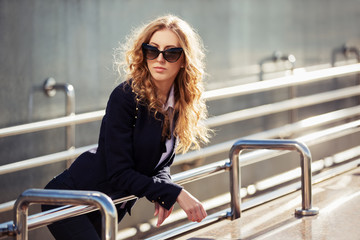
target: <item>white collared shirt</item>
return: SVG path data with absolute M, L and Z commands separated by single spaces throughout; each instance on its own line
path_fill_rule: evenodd
M 172 133 L 173 131 L 173 126 L 172 122 L 173 118 L 173 114 L 169 114 L 170 125 L 171 137 L 170 139 L 167 138 L 165 142 L 166 150 L 167 151 L 163 153 L 156 167 L 160 165 L 172 152 L 172 150 L 174 146 L 174 137 Z M 172 85 L 167 102 L 164 104 L 163 109 L 166 111 L 173 111 L 175 106 L 174 87 L 174 85 Z

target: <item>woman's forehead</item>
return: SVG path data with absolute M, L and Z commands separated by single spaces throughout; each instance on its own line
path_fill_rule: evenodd
M 163 29 L 155 32 L 150 39 L 150 43 L 158 45 L 159 47 L 163 47 L 170 46 L 179 47 L 180 45 L 178 37 L 174 32 L 168 29 Z

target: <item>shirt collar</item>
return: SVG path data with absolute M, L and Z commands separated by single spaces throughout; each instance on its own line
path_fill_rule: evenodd
M 165 111 L 167 111 L 169 107 L 173 108 L 173 110 L 175 105 L 174 90 L 174 85 L 172 85 L 170 90 L 167 102 L 165 103 L 163 108 L 164 108 Z

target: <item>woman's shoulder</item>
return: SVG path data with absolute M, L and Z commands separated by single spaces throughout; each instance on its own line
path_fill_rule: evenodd
M 135 94 L 132 90 L 131 83 L 128 81 L 124 81 L 115 87 L 111 93 L 108 102 L 108 107 L 113 106 L 117 108 L 120 107 L 133 108 L 131 107 L 135 106 L 136 98 Z
M 135 94 L 132 89 L 131 84 L 131 80 L 129 80 L 121 83 L 115 87 L 110 96 L 110 98 L 121 98 L 134 99 L 135 95 Z
M 115 87 L 114 91 L 118 91 L 120 90 L 125 94 L 131 94 L 132 92 L 132 85 L 131 87 L 132 80 L 127 80 L 125 81 L 124 81 L 119 84 Z

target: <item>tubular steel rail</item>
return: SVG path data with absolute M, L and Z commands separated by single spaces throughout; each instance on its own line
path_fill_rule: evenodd
M 331 122 L 337 121 L 347 118 L 349 118 L 360 115 L 359 106 L 355 106 L 347 109 L 344 109 L 324 114 L 294 123 L 256 135 L 264 135 L 260 138 L 272 138 L 277 137 L 278 133 L 288 132 L 289 134 L 301 131 L 305 128 L 317 126 Z M 0 166 L 0 175 L 31 168 L 66 160 L 70 158 L 75 158 L 83 152 L 96 147 L 97 144 L 96 144 L 68 150 L 52 154 L 25 160 Z M 179 164 L 190 161 L 197 158 L 212 155 L 214 152 L 217 153 L 226 151 L 231 145 L 234 140 L 229 141 L 207 147 L 197 151 L 190 152 L 186 154 L 177 156 L 174 164 Z M 256 111 L 252 117 L 251 114 L 251 109 L 242 110 L 237 112 L 236 116 L 232 114 L 225 117 L 224 115 L 214 117 L 208 121 L 214 126 L 230 121 L 235 122 L 231 117 L 237 118 L 237 121 L 243 120 L 258 116 L 256 113 L 263 115 L 267 115 L 264 113 L 269 113 L 269 109 L 274 109 L 279 112 L 279 109 L 264 105 L 266 106 L 255 107 Z M 359 95 L 360 93 L 360 88 L 358 88 L 350 92 Z M 343 96 L 348 98 L 349 92 L 345 91 L 341 91 L 347 95 Z M 326 94 L 333 99 L 335 97 L 330 94 Z M 303 101 L 296 101 L 303 105 L 304 105 Z M 325 99 L 319 98 L 323 102 Z M 309 98 L 307 102 L 312 102 Z
M 96 210 L 92 207 L 86 206 L 78 206 L 74 207 L 66 206 L 51 211 L 33 215 L 29 217 L 29 229 L 34 229 L 51 223 L 55 220 L 85 213 Z M 229 162 L 224 160 L 184 172 L 173 176 L 174 182 L 179 184 L 183 184 L 220 173 L 235 167 Z M 356 132 L 360 131 L 360 119 L 343 125 L 324 130 L 301 137 L 297 142 L 302 141 L 314 144 L 318 141 L 321 142 L 327 139 L 332 139 Z M 234 213 L 236 208 L 234 206 L 230 212 L 224 211 L 208 216 L 206 220 L 199 224 L 197 223 L 190 223 L 185 225 L 157 235 L 149 239 L 162 239 L 177 235 L 187 230 L 190 230 L 219 220 L 219 219 L 232 217 L 232 213 Z M 255 152 L 256 154 L 247 153 L 239 157 L 239 167 L 244 166 L 268 159 L 270 153 L 265 150 L 260 150 Z M 311 207 L 311 198 L 308 197 L 309 191 L 304 191 L 305 197 L 303 197 L 303 203 L 299 213 L 307 215 L 316 213 L 317 209 Z M 13 222 L 8 222 L 0 225 L 0 237 L 11 234 Z M 116 204 L 136 198 L 133 196 L 114 200 L 115 205 Z M 247 141 L 241 140 L 240 143 L 245 144 L 247 142 L 253 144 L 257 142 L 253 140 Z M 275 140 L 289 144 L 289 141 L 294 141 L 292 140 Z M 279 152 L 271 155 L 271 157 L 280 155 Z M 289 193 L 289 188 L 287 190 L 281 194 Z M 270 195 L 268 199 L 273 199 Z M 271 151 L 275 153 L 279 151 Z M 274 141 L 272 140 L 264 140 L 267 141 Z
M 250 139 L 268 139 L 277 138 L 280 136 L 287 138 L 292 135 L 303 131 L 333 123 L 358 116 L 360 116 L 360 106 L 352 107 L 331 112 L 319 115 L 312 117 L 293 123 L 289 124 L 276 128 L 246 136 L 243 138 Z M 217 154 L 226 151 L 231 148 L 232 144 L 239 139 L 232 139 L 224 142 L 203 148 L 197 151 L 193 151 L 176 157 L 175 163 L 180 164 L 192 161 L 196 159 L 202 158 Z M 1 166 L 0 168 L 0 174 L 1 172 Z
M 43 85 L 43 89 L 45 93 L 48 97 L 52 97 L 56 95 L 57 90 L 62 90 L 65 92 L 66 96 L 66 116 L 74 116 L 75 114 L 75 91 L 73 85 L 67 83 L 61 84 L 57 83 L 55 79 L 51 77 L 46 79 Z M 71 124 L 66 127 L 66 147 L 67 149 L 71 149 L 75 148 L 75 124 Z M 71 164 L 71 160 L 67 159 L 67 166 L 69 167 Z
M 274 140 L 277 141 L 287 143 L 298 143 L 307 148 L 302 142 L 308 142 L 311 144 L 315 144 L 317 138 L 319 144 L 319 142 L 325 141 L 325 139 L 332 139 L 360 131 L 360 120 L 352 122 L 307 135 L 296 140 Z M 169 239 L 180 234 L 194 229 L 220 220 L 226 218 L 234 218 L 235 211 L 239 211 L 236 213 L 240 217 L 240 206 L 232 206 L 232 201 L 230 208 L 208 216 L 205 221 L 198 223 L 189 223 L 184 225 L 156 235 L 146 239 L 150 240 Z M 238 168 L 269 159 L 271 157 L 275 157 L 285 153 L 285 151 L 271 150 L 269 155 L 269 150 L 263 149 L 241 155 L 239 155 L 239 161 Z M 284 195 L 302 188 L 303 184 L 299 185 L 295 183 L 277 190 L 273 193 L 268 193 L 253 200 L 244 203 L 243 209 L 254 207 L 265 202 Z M 311 206 L 311 196 L 308 198 L 309 191 L 307 191 L 304 198 L 302 198 L 302 207 L 295 210 L 296 214 L 307 216 L 308 215 L 317 214 L 318 210 L 317 208 Z M 335 175 L 358 166 L 360 160 L 357 161 L 346 164 L 338 170 L 328 173 L 326 172 L 316 175 L 317 183 Z M 212 173 L 215 171 L 217 163 L 217 170 L 230 170 L 232 167 L 234 172 L 235 170 L 231 163 L 224 160 L 213 164 L 214 168 Z M 254 143 L 254 140 L 239 140 L 238 143 Z M 200 172 L 204 173 L 202 170 L 203 166 L 192 170 L 194 172 Z M 230 193 L 232 199 L 240 197 L 235 193 Z M 178 173 L 173 178 L 175 182 L 177 181 Z M 234 176 L 230 178 L 232 182 Z M 236 185 L 240 186 L 240 182 Z M 272 140 L 264 140 L 267 141 L 274 141 Z M 237 176 L 234 180 L 237 181 Z M 306 149 L 305 153 L 309 151 Z M 311 177 L 310 174 L 307 178 Z M 182 173 L 183 176 L 186 173 Z
M 344 66 L 320 70 L 264 81 L 215 90 L 205 92 L 204 97 L 210 101 L 224 98 L 244 95 L 269 90 L 304 84 L 312 82 L 325 80 L 334 77 L 344 76 L 360 72 L 360 64 L 353 64 Z M 269 105 L 264 105 L 237 111 L 209 118 L 206 123 L 210 127 L 214 127 L 235 122 L 298 108 L 337 100 L 360 95 L 360 86 L 356 86 L 320 94 L 287 100 Z M 101 120 L 104 114 L 104 110 L 92 112 L 43 121 L 0 129 L 0 138 L 15 135 L 62 127 L 94 121 Z M 0 174 L 2 174 L 40 166 L 70 159 L 75 158 L 83 151 L 97 146 L 96 144 L 69 150 L 45 156 L 25 160 L 0 166 Z M 180 164 L 177 162 L 191 161 L 196 154 L 196 157 L 199 153 L 208 155 L 212 149 L 220 147 L 222 149 L 229 147 L 229 141 L 224 144 L 218 144 L 202 150 L 178 156 L 173 164 Z M 321 118 L 326 121 L 326 118 Z
M 297 138 L 296 140 L 306 143 L 309 146 L 333 139 L 338 138 L 345 135 L 357 132 L 360 130 L 360 120 L 355 121 L 351 122 L 338 126 L 337 126 L 313 133 Z M 261 150 L 259 151 L 253 152 L 245 154 L 240 157 L 241 161 L 241 166 L 249 165 L 266 159 L 272 157 L 278 156 L 281 153 L 274 151 L 270 153 L 265 150 Z M 203 169 L 196 168 L 187 172 L 179 173 L 174 175 L 174 181 L 180 184 L 184 184 L 190 181 L 186 176 L 188 172 L 194 172 L 195 174 L 199 174 L 203 173 Z M 0 204 L 0 212 L 7 211 L 11 209 L 15 201 L 11 201 L 11 202 Z M 227 142 L 222 145 L 220 149 L 211 150 L 212 153 L 222 151 L 226 148 L 229 149 L 232 145 Z M 255 137 L 259 138 L 261 136 L 273 137 L 274 135 L 273 131 L 269 131 L 268 134 L 253 134 L 252 139 Z M 317 118 L 312 118 L 298 124 L 303 125 L 307 125 L 306 123 L 314 120 Z M 219 166 L 223 166 L 227 160 L 223 160 Z M 206 166 L 206 168 L 210 168 L 214 165 L 212 164 Z M 209 171 L 215 170 L 217 166 L 215 165 L 214 169 L 212 169 Z M 239 141 L 234 139 L 232 142 Z M 206 155 L 206 154 L 200 151 L 200 153 Z M 289 126 L 285 126 L 286 130 Z M 195 158 L 198 156 L 192 156 Z M 246 137 L 250 138 L 251 136 Z
M 116 209 L 111 199 L 106 195 L 100 192 L 92 191 L 83 191 L 61 190 L 30 189 L 29 189 L 23 192 L 16 201 L 14 208 L 15 225 L 11 226 L 14 231 L 8 231 L 15 234 L 17 240 L 28 240 L 28 225 L 27 221 L 28 215 L 28 209 L 29 205 L 34 203 L 41 204 L 49 204 L 53 205 L 66 204 L 84 205 L 85 204 L 94 206 L 101 211 L 102 219 L 102 240 L 116 240 L 117 228 L 117 214 Z
M 360 73 L 360 63 L 349 65 L 308 72 L 260 82 L 245 84 L 237 86 L 208 91 L 204 93 L 204 97 L 207 101 L 211 101 L 230 97 L 246 95 L 247 94 L 258 93 L 267 90 L 271 90 L 293 86 L 296 86 L 318 81 L 330 79 L 336 77 L 340 77 L 358 73 Z M 72 124 L 78 124 L 101 120 L 104 114 L 104 110 L 96 111 L 77 115 L 64 117 L 16 126 L 0 129 L 0 138 L 3 137 L 21 134 L 38 131 L 68 126 Z
M 293 140 L 240 140 L 234 144 L 230 151 L 230 162 L 226 161 L 222 161 L 211 164 L 176 175 L 173 179 L 179 184 L 183 184 L 214 175 L 227 170 L 231 172 L 230 173 L 231 212 L 223 215 L 235 219 L 240 217 L 240 185 L 240 166 L 239 155 L 242 149 L 260 149 L 289 150 L 298 151 L 301 155 L 302 181 L 302 208 L 296 210 L 296 214 L 304 216 L 315 215 L 318 213 L 318 209 L 312 208 L 311 181 L 311 155 L 309 150 L 303 143 Z M 27 190 L 18 199 L 14 207 L 16 212 L 15 217 L 15 226 L 11 227 L 11 223 L 4 223 L 2 228 L 0 233 L 7 234 L 17 234 L 17 239 L 26 239 L 28 226 L 27 221 L 27 208 L 30 203 L 57 204 L 92 204 L 99 208 L 104 216 L 103 223 L 106 229 L 103 229 L 103 239 L 113 239 L 108 237 L 113 228 L 113 220 L 110 220 L 106 213 L 115 211 L 116 217 L 116 211 L 114 206 L 111 202 L 112 210 L 107 207 L 96 202 L 94 198 L 103 196 L 105 194 L 97 193 L 85 192 L 85 196 L 81 192 L 75 191 L 43 190 Z M 80 214 L 73 209 L 65 214 L 58 214 L 43 221 L 42 226 L 47 225 L 57 220 L 73 216 Z M 210 217 L 202 224 L 206 224 L 219 218 L 218 214 Z M 128 197 L 117 200 L 116 203 L 120 203 L 135 197 L 133 195 Z M 86 209 L 83 206 L 82 214 L 95 209 Z M 51 210 L 39 215 L 46 215 L 54 211 Z M 40 226 L 35 219 L 34 225 Z M 106 201 L 112 201 L 108 196 Z M 64 210 L 64 207 L 59 208 Z M 38 221 L 42 220 L 39 217 Z
M 287 87 L 300 85 L 353 74 L 360 73 L 360 64 L 346 65 L 348 66 L 337 67 L 304 73 L 266 81 L 247 84 L 205 92 L 205 98 L 209 101 L 230 97 L 239 96 L 259 92 Z M 71 126 L 77 124 L 100 120 L 104 114 L 104 110 L 97 111 L 33 123 L 0 129 L 0 138 L 3 137 L 61 127 Z M 95 210 L 97 208 L 86 206 L 65 206 L 61 212 L 55 210 L 45 216 L 41 213 L 29 216 L 28 228 L 32 229 L 49 224 L 59 218 L 65 218 Z M 174 175 L 174 181 L 180 184 L 184 184 L 199 179 L 230 170 L 233 168 L 229 162 L 225 161 L 221 161 L 216 163 L 205 166 L 182 173 Z M 32 161 L 33 159 L 22 161 L 26 166 L 18 166 L 17 163 L 0 166 L 0 174 L 19 170 L 63 160 L 76 157 L 79 153 L 89 149 L 89 146 L 84 147 L 53 154 L 51 159 L 47 156 L 39 157 L 39 161 Z M 359 95 L 359 91 L 358 87 L 351 87 L 351 88 L 336 90 L 336 94 L 316 97 L 321 102 L 334 100 L 348 97 L 349 92 L 351 96 Z M 297 214 L 304 215 L 316 214 L 316 208 L 312 208 L 311 202 L 308 198 L 309 191 L 304 190 L 302 207 Z M 210 118 L 208 124 L 214 126 L 221 124 L 227 124 L 230 118 L 234 118 L 234 115 L 225 114 L 214 118 Z M 239 167 L 267 159 L 266 157 L 255 154 L 243 154 L 251 157 L 244 158 L 248 160 L 242 161 L 240 156 Z M 297 105 L 296 101 L 290 100 L 285 100 L 277 107 L 282 107 L 282 111 L 290 110 L 291 108 L 302 107 Z M 299 124 L 304 128 L 303 121 L 263 133 L 268 137 L 274 136 L 275 130 L 283 131 L 291 126 Z M 229 217 L 236 210 L 231 210 L 231 213 L 224 212 L 217 216 L 209 216 L 206 222 L 214 221 L 220 217 Z M 222 151 L 228 149 L 234 139 L 213 148 Z M 0 237 L 5 235 L 7 231 L 12 231 L 10 225 L 4 229 L 4 224 L 0 224 Z M 244 110 L 236 112 L 236 121 L 243 120 L 243 117 L 238 118 L 239 114 L 251 118 L 245 114 Z M 115 204 L 131 199 L 137 198 L 134 195 L 127 198 L 114 200 Z M 302 105 L 315 99 L 310 96 L 302 98 Z M 193 153 L 191 152 L 183 156 L 179 156 L 181 162 L 185 160 L 181 158 L 193 158 Z M 313 144 L 312 138 L 306 138 L 306 135 L 303 142 L 309 143 Z M 331 121 L 339 120 L 339 115 L 334 113 L 336 116 Z M 351 127 L 359 128 L 359 123 L 357 123 Z M 349 116 L 344 113 L 340 118 L 345 118 Z M 212 146 L 209 146 L 209 154 L 213 151 Z M 334 133 L 327 132 L 323 137 Z M 304 180 L 303 186 L 309 182 Z M 326 123 L 328 119 L 321 118 Z M 293 150 L 300 151 L 293 146 Z M 310 184 L 311 186 L 311 170 L 310 172 Z M 358 116 L 357 109 L 354 114 Z M 96 148 L 96 144 L 90 146 Z M 262 111 L 259 107 L 254 107 Z M 337 133 L 342 130 L 337 129 Z M 354 115 L 353 111 L 350 115 Z M 257 136 L 262 134 L 254 134 Z M 270 113 L 266 112 L 265 115 Z
M 296 86 L 307 84 L 330 79 L 336 77 L 341 77 L 354 74 L 360 73 L 360 63 L 355 63 L 357 64 L 353 64 L 337 67 L 335 67 L 318 70 L 307 72 L 294 74 L 294 75 L 282 77 L 264 81 L 246 84 L 207 91 L 204 94 L 204 98 L 208 101 L 217 100 L 232 97 L 245 95 L 250 94 L 287 87 Z
M 230 173 L 231 195 L 232 219 L 239 218 L 241 213 L 240 205 L 241 201 L 240 194 L 241 183 L 240 172 L 240 165 L 239 156 L 242 151 L 246 149 L 260 149 L 283 150 L 296 151 L 300 153 L 301 159 L 301 163 L 302 202 L 302 208 L 295 209 L 295 214 L 302 216 L 310 216 L 318 214 L 319 210 L 312 207 L 312 177 L 311 164 L 312 160 L 310 151 L 306 145 L 298 141 L 292 140 L 238 140 L 233 146 L 230 151 L 229 157 L 230 159 L 230 164 L 232 165 Z

